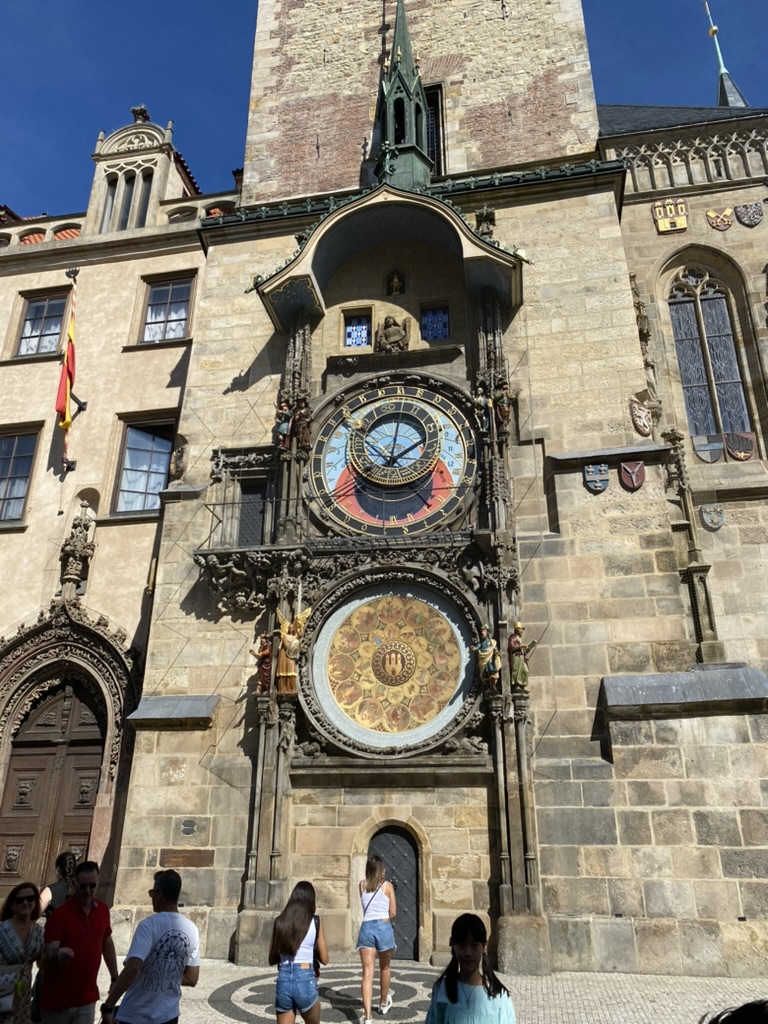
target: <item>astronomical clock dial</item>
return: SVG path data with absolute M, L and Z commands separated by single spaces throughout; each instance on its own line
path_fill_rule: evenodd
M 474 680 L 474 662 L 470 647 L 471 641 L 465 619 L 447 597 L 423 586 L 396 583 L 368 587 L 336 608 L 320 627 L 312 649 L 312 676 L 321 729 L 324 723 L 336 741 L 355 749 L 407 751 L 430 745 L 455 726 L 457 717 L 471 710 L 467 700 Z
M 464 414 L 448 398 L 420 387 L 390 384 L 354 396 L 332 413 L 320 431 L 311 459 L 311 484 L 313 493 L 341 532 L 375 535 L 394 534 L 416 534 L 445 527 L 461 507 L 476 475 L 476 452 L 473 432 Z

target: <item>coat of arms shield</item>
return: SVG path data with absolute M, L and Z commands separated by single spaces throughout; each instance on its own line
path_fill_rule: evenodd
M 609 479 L 609 470 L 607 464 L 591 464 L 584 467 L 584 481 L 585 485 L 590 492 L 596 494 L 602 493 L 608 487 Z
M 724 525 L 725 517 L 723 506 L 718 504 L 707 504 L 700 507 L 700 513 L 703 525 L 710 530 L 717 531 Z
M 729 207 L 723 208 L 714 208 L 707 211 L 706 216 L 708 222 L 711 227 L 719 231 L 726 231 L 733 225 L 733 208 Z
M 755 448 L 755 435 L 752 433 L 741 433 L 731 432 L 724 435 L 726 449 L 729 457 L 735 461 L 744 462 L 752 458 Z
M 697 457 L 703 461 L 710 463 L 714 463 L 718 461 L 724 453 L 724 443 L 720 434 L 714 435 L 697 435 L 692 437 L 692 446 Z
M 632 492 L 639 490 L 643 485 L 645 481 L 645 466 L 643 461 L 636 462 L 623 462 L 620 464 L 619 475 L 620 481 L 625 490 Z
M 734 208 L 735 216 L 739 223 L 748 228 L 752 228 L 758 225 L 763 218 L 763 207 L 760 202 L 750 203 L 751 204 L 737 205 Z

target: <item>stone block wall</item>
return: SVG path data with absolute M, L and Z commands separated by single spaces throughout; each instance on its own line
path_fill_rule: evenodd
M 765 782 L 768 753 L 763 715 L 729 714 L 611 721 L 601 738 L 608 758 L 536 758 L 534 769 L 544 908 L 548 917 L 553 970 L 588 970 L 649 973 L 754 976 L 762 975 L 768 937 L 768 815 Z
M 597 119 L 580 0 L 527 0 L 512 10 L 492 0 L 410 0 L 405 5 L 411 35 L 425 85 L 442 85 L 447 174 L 591 152 L 597 136 Z M 395 0 L 382 4 L 371 0 L 351 6 L 330 6 L 322 0 L 262 0 L 259 5 L 242 196 L 246 204 L 272 197 L 351 189 L 370 182 L 373 157 L 380 141 L 372 137 L 382 63 L 394 30 Z

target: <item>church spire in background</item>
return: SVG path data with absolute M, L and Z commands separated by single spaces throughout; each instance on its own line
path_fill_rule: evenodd
M 749 107 L 748 102 L 725 67 L 718 39 L 718 27 L 714 24 L 707 0 L 705 0 L 704 5 L 710 24 L 709 33 L 714 42 L 718 61 L 719 69 L 718 106 L 734 108 L 740 108 Z

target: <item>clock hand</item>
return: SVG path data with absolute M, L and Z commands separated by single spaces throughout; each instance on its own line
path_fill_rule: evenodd
M 371 446 L 376 448 L 382 456 L 389 460 L 392 454 L 382 447 L 378 442 L 371 438 L 366 438 L 365 443 L 366 447 Z
M 398 461 L 406 455 L 407 455 L 416 448 L 424 443 L 421 439 L 419 439 L 408 447 L 396 453 L 393 458 Z
M 400 420 L 397 420 L 395 432 L 393 436 L 392 444 L 389 457 L 390 458 L 389 465 L 392 466 L 395 456 L 395 447 L 397 443 L 397 439 L 400 425 Z

